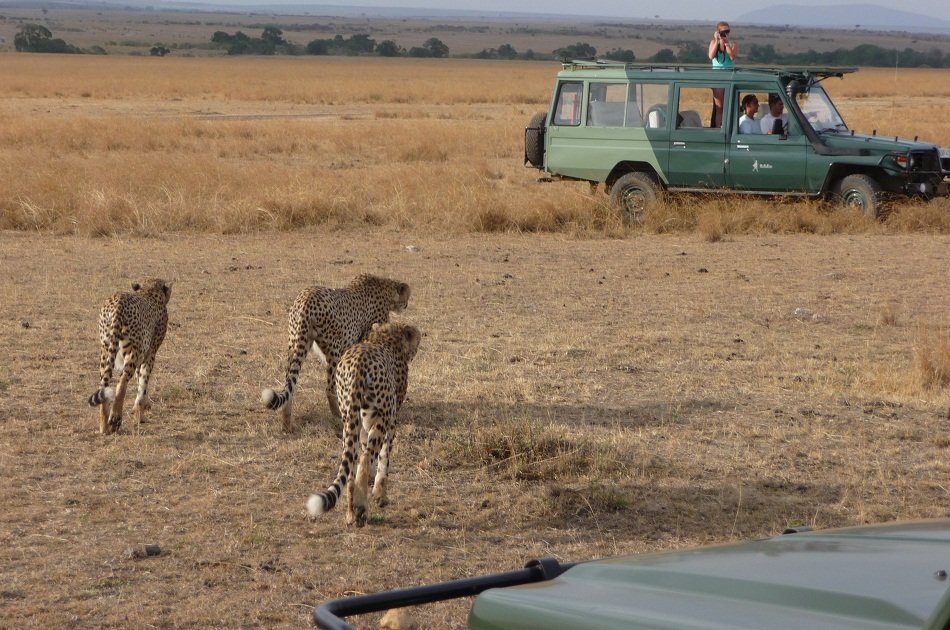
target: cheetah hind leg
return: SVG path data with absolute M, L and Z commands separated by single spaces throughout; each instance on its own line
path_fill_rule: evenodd
M 369 473 L 373 461 L 378 459 L 381 447 L 385 438 L 383 430 L 378 423 L 373 423 L 368 433 L 367 440 L 367 448 L 361 451 L 353 486 L 355 486 L 351 495 L 350 508 L 347 517 L 347 524 L 353 522 L 358 527 L 364 527 L 369 516 L 368 497 Z M 364 427 L 368 419 L 364 415 Z
M 100 434 L 106 435 L 112 432 L 109 430 L 110 424 L 109 422 L 112 403 L 110 399 L 106 398 L 100 405 L 100 417 L 99 426 Z
M 138 371 L 139 375 L 138 390 L 136 399 L 133 406 L 137 422 L 141 424 L 146 422 L 146 414 L 151 408 L 151 400 L 148 394 L 148 386 L 152 363 L 153 362 L 149 361 L 140 366 Z
M 131 360 L 127 360 L 124 367 L 115 392 L 115 397 L 108 418 L 109 432 L 114 433 L 118 431 L 121 426 L 124 402 L 129 382 L 137 369 L 137 365 Z
M 391 430 L 386 432 L 383 444 L 376 462 L 375 480 L 373 484 L 372 497 L 376 505 L 381 508 L 386 506 L 389 502 L 387 490 L 388 481 L 389 463 L 393 440 L 393 435 Z
M 283 432 L 291 433 L 296 431 L 296 425 L 292 416 L 292 412 L 293 398 L 289 398 L 285 404 L 280 408 L 279 412 L 281 420 L 281 424 Z

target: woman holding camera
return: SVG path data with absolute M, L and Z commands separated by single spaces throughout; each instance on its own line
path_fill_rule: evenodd
M 738 45 L 730 40 L 730 26 L 728 22 L 722 21 L 717 24 L 714 35 L 709 45 L 708 55 L 714 69 L 735 69 L 735 61 L 738 56 Z M 713 96 L 714 105 L 711 126 L 716 127 L 721 127 L 722 121 L 724 89 L 713 89 Z

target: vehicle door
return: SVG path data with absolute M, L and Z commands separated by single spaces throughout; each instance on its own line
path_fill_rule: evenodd
M 804 191 L 807 168 L 807 155 L 812 149 L 797 120 L 790 114 L 785 134 L 753 133 L 740 133 L 738 121 L 741 114 L 739 104 L 745 95 L 752 93 L 758 97 L 759 109 L 756 122 L 769 113 L 769 86 L 763 85 L 734 86 L 730 99 L 735 114 L 729 120 L 730 136 L 727 159 L 728 185 L 734 189 L 761 192 L 786 192 L 791 193 Z M 773 92 L 772 95 L 782 99 L 784 112 L 789 112 L 784 92 Z
M 669 149 L 668 177 L 670 186 L 682 188 L 719 188 L 725 186 L 725 130 L 723 126 L 712 127 L 714 90 L 727 91 L 728 84 L 711 81 L 707 83 L 675 83 L 673 110 L 676 114 L 672 116 Z M 732 115 L 729 103 L 724 103 L 725 110 L 723 120 Z
M 558 83 L 554 104 L 546 134 L 545 167 L 554 174 L 574 176 L 573 170 L 577 161 L 575 153 L 578 148 L 583 148 L 580 136 L 583 105 L 584 82 L 579 80 L 571 80 Z

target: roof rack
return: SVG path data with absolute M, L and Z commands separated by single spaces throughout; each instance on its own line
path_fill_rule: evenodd
M 691 70 L 712 70 L 709 64 L 648 63 L 624 62 L 594 59 L 595 60 L 574 60 L 562 62 L 562 70 L 583 70 L 604 69 L 681 72 Z M 765 74 L 804 75 L 827 77 L 833 76 L 840 77 L 848 73 L 856 72 L 859 68 L 853 67 L 811 66 L 764 66 L 751 65 L 737 67 L 727 70 L 719 69 L 718 72 L 757 72 Z

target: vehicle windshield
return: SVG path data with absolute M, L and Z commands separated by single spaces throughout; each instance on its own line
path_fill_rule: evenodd
M 826 132 L 843 132 L 849 130 L 824 88 L 819 83 L 814 82 L 805 90 L 796 94 L 797 103 L 809 124 L 819 133 Z

